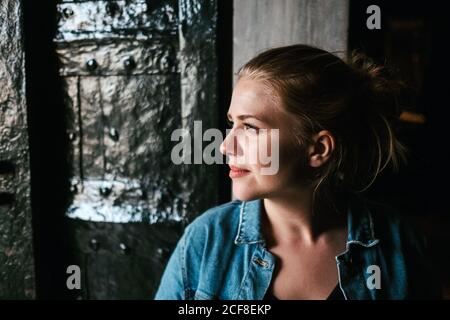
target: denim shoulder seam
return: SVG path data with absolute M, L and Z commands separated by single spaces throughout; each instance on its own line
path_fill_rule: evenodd
M 182 237 L 181 242 L 181 250 L 180 255 L 182 274 L 183 285 L 183 289 L 185 297 L 183 297 L 187 300 L 189 299 L 189 295 L 190 293 L 188 288 L 187 287 L 188 279 L 187 281 L 186 262 L 186 257 L 185 253 L 186 241 L 187 234 L 186 234 Z

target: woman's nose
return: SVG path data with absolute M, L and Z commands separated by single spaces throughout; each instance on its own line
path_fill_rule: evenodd
M 231 129 L 226 136 L 224 140 L 221 144 L 219 149 L 222 154 L 227 155 L 236 155 L 236 137 L 233 129 Z

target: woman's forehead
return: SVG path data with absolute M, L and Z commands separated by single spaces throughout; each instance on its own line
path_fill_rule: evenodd
M 278 100 L 274 96 L 273 90 L 269 88 L 260 81 L 248 79 L 240 79 L 236 85 L 233 92 L 232 99 L 229 112 L 233 115 L 236 113 L 246 112 L 244 113 L 272 113 L 277 111 Z
M 241 93 L 246 94 L 254 94 L 260 96 L 269 96 L 274 95 L 273 89 L 264 82 L 265 81 L 250 78 L 248 77 L 241 77 L 236 84 L 233 92 Z

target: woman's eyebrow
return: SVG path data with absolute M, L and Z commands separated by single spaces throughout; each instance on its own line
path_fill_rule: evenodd
M 249 114 L 243 114 L 236 117 L 240 120 L 244 120 L 249 118 L 253 118 L 262 122 L 266 122 L 265 120 L 258 116 Z M 232 118 L 230 113 L 227 113 L 227 117 L 230 121 Z

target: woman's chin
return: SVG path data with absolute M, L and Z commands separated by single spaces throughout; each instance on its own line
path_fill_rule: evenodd
M 254 200 L 259 198 L 259 194 L 254 191 L 251 186 L 237 186 L 234 182 L 233 184 L 233 194 L 235 198 L 241 201 L 249 201 Z

